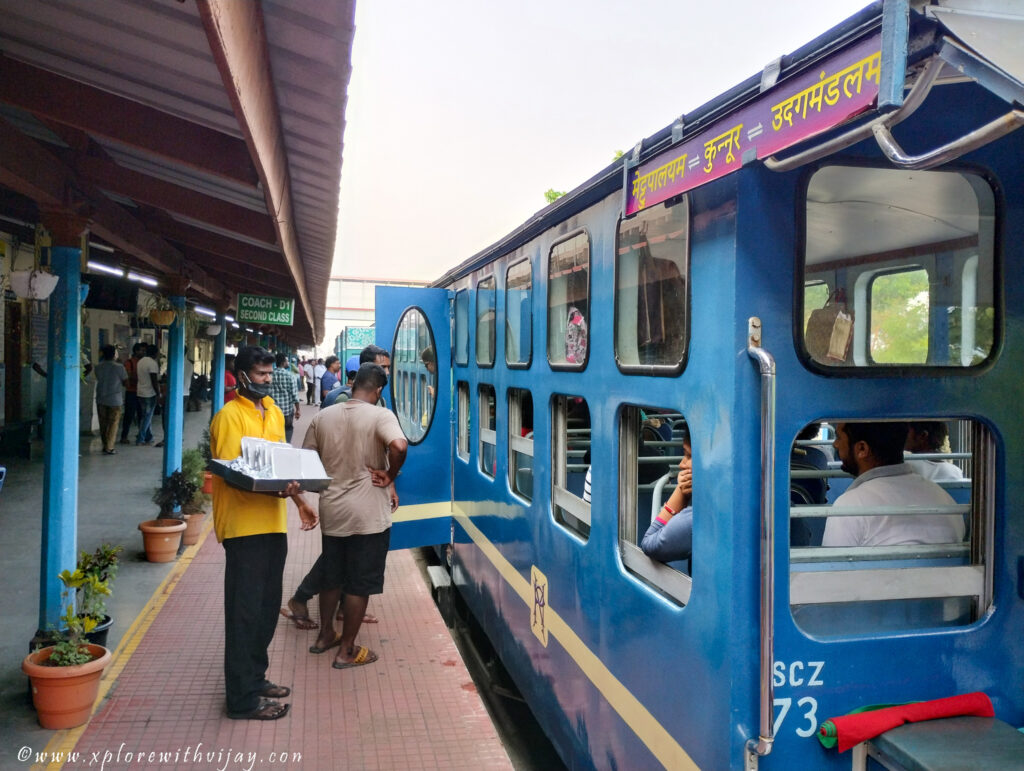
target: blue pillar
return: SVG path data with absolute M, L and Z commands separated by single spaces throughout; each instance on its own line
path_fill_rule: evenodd
M 215 340 L 213 359 L 213 369 L 211 393 L 211 419 L 224 406 L 225 355 L 227 322 L 224 309 L 217 308 L 216 322 L 220 328 Z
M 168 331 L 168 351 L 167 394 L 163 407 L 167 412 L 167 431 L 164 441 L 163 471 L 165 479 L 181 467 L 183 428 L 184 383 L 185 296 L 175 293 L 170 299 L 176 310 L 175 319 Z
M 40 582 L 39 630 L 43 632 L 59 626 L 58 620 L 63 613 L 62 584 L 57 577 L 61 571 L 75 569 L 77 546 L 77 510 L 81 352 L 80 291 L 81 249 L 76 247 L 57 246 L 50 249 L 51 267 L 60 280 L 49 299 L 49 343 L 47 356 L 46 415 L 44 431 L 45 451 Z

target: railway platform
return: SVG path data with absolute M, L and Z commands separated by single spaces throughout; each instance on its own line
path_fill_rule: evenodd
M 308 652 L 317 631 L 301 631 L 282 616 L 270 649 L 270 680 L 292 688 L 290 714 L 277 721 L 230 720 L 224 709 L 222 590 L 224 555 L 208 520 L 201 541 L 167 566 L 145 563 L 135 526 L 153 506 L 148 497 L 159 476 L 158 449 L 127 447 L 115 458 L 93 458 L 91 444 L 84 439 L 80 491 L 80 548 L 88 548 L 93 540 L 125 543 L 126 553 L 110 605 L 117 620 L 108 645 L 113 652 L 90 723 L 77 729 L 49 732 L 38 727 L 18 666 L 34 629 L 36 607 L 27 599 L 22 606 L 9 598 L 2 609 L 9 614 L 2 632 L 4 673 L 0 678 L 0 703 L 7 727 L 0 729 L 0 767 L 87 769 L 349 769 L 512 769 L 509 757 L 453 640 L 431 598 L 427 583 L 412 553 L 400 550 L 389 555 L 384 595 L 372 598 L 370 608 L 380 623 L 363 625 L 358 641 L 380 654 L 375 664 L 342 671 L 331 669 L 333 651 L 318 656 Z M 33 515 L 30 476 L 41 475 L 41 463 L 8 459 L 9 477 L 0 506 L 3 527 L 19 531 L 14 540 L 21 545 L 4 565 L 23 577 L 24 599 L 37 596 L 39 518 Z M 289 552 L 283 584 L 286 598 L 320 552 L 319 532 L 300 532 L 295 507 L 289 502 Z M 206 424 L 207 413 L 186 414 L 185 447 L 193 446 Z M 316 408 L 310 408 L 296 424 L 297 443 Z M 315 601 L 310 607 L 312 618 L 319 619 Z

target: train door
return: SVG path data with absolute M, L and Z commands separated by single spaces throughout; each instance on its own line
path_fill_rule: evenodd
M 437 288 L 376 287 L 376 344 L 390 351 L 392 361 L 388 400 L 409 442 L 407 459 L 396 482 L 400 505 L 394 517 L 391 538 L 391 550 L 449 543 L 451 538 L 452 421 L 451 340 L 448 290 Z

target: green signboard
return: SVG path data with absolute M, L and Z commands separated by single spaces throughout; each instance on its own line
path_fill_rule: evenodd
M 237 321 L 251 323 L 289 326 L 293 325 L 294 315 L 294 299 L 247 294 L 238 294 L 238 306 Z

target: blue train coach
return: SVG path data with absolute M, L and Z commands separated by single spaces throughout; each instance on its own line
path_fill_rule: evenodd
M 1024 187 L 1024 33 L 1020 3 L 887 1 L 872 6 L 655 135 L 516 230 L 423 289 L 378 288 L 377 343 L 394 351 L 390 400 L 410 440 L 392 546 L 448 544 L 453 584 L 485 631 L 560 754 L 571 768 L 778 769 L 1024 767 L 1015 727 L 1024 724 L 1024 437 L 1020 418 L 1024 339 Z M 900 750 L 893 731 L 843 754 L 816 739 L 825 720 L 868 706 L 934 700 L 982 691 L 996 718 L 922 723 L 924 734 Z M 890 494 L 866 498 L 865 431 L 897 436 Z M 923 755 L 952 743 L 970 752 L 967 766 L 929 765 Z M 681 524 L 667 553 L 649 549 L 644 537 L 675 516 Z M 909 470 L 927 480 L 928 501 L 905 494 Z M 839 537 L 856 529 L 875 536 Z

